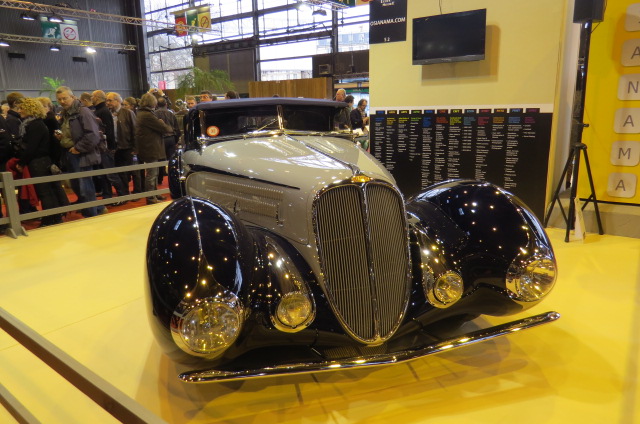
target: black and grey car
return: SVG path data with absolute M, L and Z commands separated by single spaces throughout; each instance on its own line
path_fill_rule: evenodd
M 535 215 L 514 195 L 488 182 L 461 180 L 438 183 L 406 199 L 385 167 L 357 144 L 349 131 L 335 129 L 334 122 L 345 103 L 313 99 L 266 98 L 227 100 L 200 104 L 186 116 L 186 146 L 170 162 L 170 189 L 174 201 L 157 216 L 150 233 L 146 256 L 146 272 L 150 322 L 159 343 L 173 360 L 191 363 L 193 370 L 179 376 L 186 382 L 206 382 L 396 363 L 485 340 L 555 320 L 560 315 L 551 312 L 484 329 L 460 333 L 460 325 L 480 315 L 506 315 L 519 313 L 539 303 L 550 292 L 556 281 L 556 263 L 550 242 Z

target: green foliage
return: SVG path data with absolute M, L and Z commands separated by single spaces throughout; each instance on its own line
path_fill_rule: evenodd
M 47 77 L 45 75 L 43 83 L 43 89 L 39 93 L 40 96 L 43 93 L 48 93 L 48 97 L 51 99 L 55 99 L 55 93 L 58 87 L 62 86 L 65 82 L 63 79 Z
M 220 94 L 236 88 L 231 81 L 228 72 L 221 70 L 204 71 L 196 67 L 192 67 L 190 72 L 179 77 L 177 82 L 176 95 L 180 98 L 190 94 L 195 95 L 199 94 L 202 90 L 207 90 L 211 92 Z

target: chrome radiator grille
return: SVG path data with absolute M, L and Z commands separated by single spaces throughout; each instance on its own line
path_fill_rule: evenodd
M 349 184 L 331 188 L 323 192 L 314 204 L 314 223 L 325 287 L 333 308 L 346 331 L 359 341 L 369 344 L 381 343 L 391 337 L 402 320 L 408 302 L 410 266 L 407 231 L 401 196 L 393 189 L 380 183 L 369 183 L 362 185 Z

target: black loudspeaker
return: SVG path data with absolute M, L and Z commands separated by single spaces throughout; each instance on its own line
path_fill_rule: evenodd
M 604 17 L 605 0 L 575 0 L 573 23 L 583 23 L 588 21 L 599 22 L 603 21 Z

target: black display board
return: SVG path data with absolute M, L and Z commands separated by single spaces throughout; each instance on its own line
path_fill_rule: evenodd
M 408 197 L 437 182 L 459 178 L 487 181 L 503 187 L 523 200 L 541 220 L 544 215 L 546 188 L 552 119 L 552 114 L 541 112 L 541 108 L 511 108 L 471 109 L 417 109 L 377 110 L 371 117 L 371 153 L 386 166 L 395 178 L 404 195 Z
M 369 44 L 374 44 L 391 42 L 406 41 L 407 25 L 407 0 L 374 0 L 370 2 L 370 17 Z

